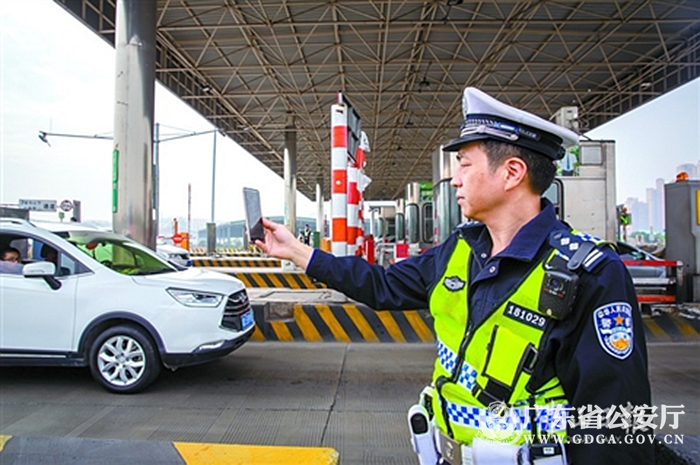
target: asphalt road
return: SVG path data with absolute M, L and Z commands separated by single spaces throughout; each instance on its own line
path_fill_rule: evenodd
M 407 409 L 417 400 L 418 393 L 429 380 L 435 350 L 432 344 L 310 343 L 250 342 L 226 358 L 204 365 L 163 373 L 160 379 L 144 393 L 133 395 L 116 395 L 105 392 L 93 381 L 87 369 L 0 367 L 0 434 L 16 437 L 101 438 L 131 441 L 163 441 L 331 447 L 339 451 L 341 464 L 414 464 L 418 462 L 410 449 L 406 418 Z M 700 344 L 670 343 L 649 345 L 650 369 L 655 405 L 685 405 L 677 430 L 665 428 L 672 434 L 700 435 Z

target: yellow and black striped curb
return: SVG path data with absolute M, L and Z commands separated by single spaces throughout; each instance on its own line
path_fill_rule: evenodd
M 215 255 L 219 256 L 230 257 L 260 257 L 262 253 L 261 251 L 228 249 L 216 249 Z M 190 256 L 195 257 L 204 257 L 209 256 L 205 248 L 190 248 Z
M 432 315 L 426 310 L 396 311 L 375 311 L 362 304 L 308 304 L 290 303 L 293 307 L 289 318 L 266 318 L 266 309 L 264 303 L 253 303 L 256 325 L 252 340 L 258 341 L 353 342 L 422 343 L 431 343 L 435 341 Z M 664 314 L 656 316 L 643 318 L 646 342 L 700 341 L 700 321 L 671 314 Z
M 652 316 L 645 316 L 643 320 L 645 327 L 645 334 L 647 342 L 669 342 L 692 341 L 700 341 L 700 321 L 696 318 L 687 318 L 678 314 L 671 313 Z
M 265 319 L 265 306 L 261 304 L 253 304 L 257 326 L 251 339 L 259 341 L 362 342 L 424 343 L 436 341 L 432 329 L 432 318 L 427 310 L 395 311 L 375 311 L 361 304 L 293 304 L 292 315 L 288 318 Z
M 255 268 L 281 268 L 281 262 L 279 259 L 269 258 L 242 258 L 192 258 L 192 266 L 197 267 L 222 267 Z
M 315 281 L 303 272 L 285 271 L 255 271 L 251 272 L 234 270 L 227 270 L 226 273 L 235 277 L 242 281 L 246 287 L 265 288 L 307 289 L 324 289 L 328 287 L 325 284 Z
M 0 463 L 9 465 L 15 463 L 51 463 L 59 465 L 70 463 L 105 463 L 104 457 L 116 457 L 120 463 L 161 463 L 195 465 L 212 465 L 217 464 L 240 465 L 295 465 L 299 464 L 318 465 L 336 465 L 339 460 L 339 453 L 332 448 L 308 447 L 268 446 L 203 443 L 140 441 L 76 438 L 26 438 L 0 435 Z

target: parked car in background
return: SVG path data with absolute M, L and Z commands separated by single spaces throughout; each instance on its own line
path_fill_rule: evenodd
M 180 247 L 166 244 L 156 244 L 156 253 L 166 260 L 182 267 L 187 267 L 192 266 L 192 261 L 189 253 L 187 250 Z
M 246 342 L 254 331 L 254 319 L 244 284 L 234 277 L 198 268 L 180 270 L 146 247 L 121 235 L 74 223 L 34 224 L 25 220 L 0 217 L 0 249 L 11 245 L 21 251 L 23 267 L 22 274 L 0 273 L 0 365 L 87 366 L 97 382 L 111 392 L 133 393 L 144 389 L 156 379 L 163 367 L 171 369 L 205 362 L 228 354 Z
M 617 250 L 620 257 L 624 260 L 638 260 L 661 261 L 659 258 L 644 250 L 622 241 L 617 241 Z M 662 278 L 666 276 L 666 268 L 662 266 L 648 266 L 626 265 L 632 278 Z

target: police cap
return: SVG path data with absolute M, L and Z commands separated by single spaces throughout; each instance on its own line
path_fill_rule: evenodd
M 467 87 L 464 91 L 462 103 L 463 107 L 464 121 L 461 127 L 459 137 L 444 146 L 442 150 L 450 152 L 458 151 L 464 144 L 474 141 L 490 139 L 508 143 L 525 148 L 546 156 L 554 160 L 560 160 L 565 154 L 565 148 L 577 144 L 579 137 L 575 132 L 534 115 L 503 103 L 483 92 L 473 87 Z

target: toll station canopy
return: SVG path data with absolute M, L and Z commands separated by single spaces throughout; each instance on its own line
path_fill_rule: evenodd
M 578 107 L 579 132 L 587 131 L 699 76 L 700 72 L 700 3 L 696 0 L 573 0 L 543 1 L 501 0 L 382 1 L 362 0 L 322 1 L 306 0 L 157 0 L 156 77 L 160 82 L 279 175 L 283 174 L 284 137 L 291 120 L 297 135 L 297 189 L 312 199 L 317 182 L 322 184 L 325 198 L 330 197 L 330 107 L 336 100 L 336 93 L 341 90 L 359 114 L 370 145 L 365 171 L 373 181 L 364 193 L 366 200 L 401 198 L 408 182 L 431 179 L 431 154 L 442 144 L 456 136 L 461 122 L 461 92 L 465 86 L 476 86 L 499 99 L 547 118 L 566 106 Z M 54 0 L 101 37 L 114 46 L 116 0 Z

